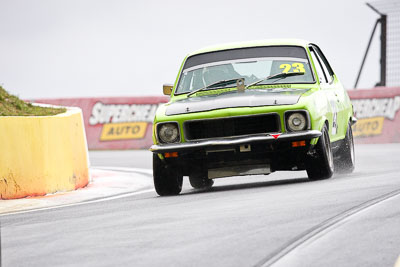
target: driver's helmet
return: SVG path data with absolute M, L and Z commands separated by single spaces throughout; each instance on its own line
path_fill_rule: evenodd
M 203 78 L 205 82 L 207 85 L 223 80 L 227 80 L 239 77 L 239 75 L 234 69 L 232 65 L 233 64 L 223 64 L 225 65 L 221 65 L 206 67 L 203 70 Z

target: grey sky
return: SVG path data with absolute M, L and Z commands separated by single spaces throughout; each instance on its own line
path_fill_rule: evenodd
M 365 0 L 339 0 L 335 1 L 315 0 L 256 1 L 214 0 L 188 1 L 171 0 L 167 1 L 79 0 L 0 0 L 0 84 L 9 91 L 23 98 L 42 98 L 100 96 L 130 96 L 161 95 L 162 84 L 174 82 L 182 60 L 187 53 L 205 46 L 222 43 L 273 38 L 297 38 L 306 39 L 319 44 L 346 88 L 352 88 L 374 23 L 378 16 L 365 5 Z M 379 81 L 379 33 L 378 31 L 358 87 L 369 88 Z

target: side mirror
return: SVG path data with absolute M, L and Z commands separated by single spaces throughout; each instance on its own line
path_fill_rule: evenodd
M 164 95 L 171 95 L 173 87 L 173 85 L 171 84 L 164 84 L 163 87 L 163 91 Z

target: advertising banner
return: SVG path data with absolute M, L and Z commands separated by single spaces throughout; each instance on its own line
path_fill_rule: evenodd
M 161 97 L 121 97 L 87 98 L 55 99 L 41 99 L 33 100 L 33 102 L 65 106 L 76 106 L 82 109 L 88 145 L 89 149 L 93 150 L 110 149 L 146 149 L 150 147 L 152 143 L 152 124 L 156 110 L 161 103 L 168 102 L 168 97 L 159 96 Z
M 365 90 L 349 90 L 348 92 L 353 105 L 355 116 L 358 120 L 357 122 L 353 127 L 353 133 L 356 143 L 387 143 L 400 142 L 400 87 L 395 88 L 377 87 L 377 88 Z
M 169 97 L 161 96 L 155 97 L 114 97 L 92 98 L 50 99 L 42 99 L 34 100 L 34 102 L 66 106 L 73 106 L 80 107 L 82 110 L 89 150 L 127 149 L 148 149 L 152 144 L 152 123 L 156 110 L 160 104 L 168 102 Z M 379 87 L 374 89 L 362 90 L 349 90 L 348 92 L 353 104 L 355 115 L 358 121 L 353 127 L 353 133 L 356 143 L 383 143 L 400 142 L 400 88 L 391 88 Z

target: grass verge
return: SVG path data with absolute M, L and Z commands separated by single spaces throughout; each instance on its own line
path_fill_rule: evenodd
M 55 115 L 66 112 L 66 108 L 59 108 L 43 107 L 35 106 L 22 100 L 15 96 L 8 93 L 5 89 L 0 86 L 0 116 L 44 116 Z

